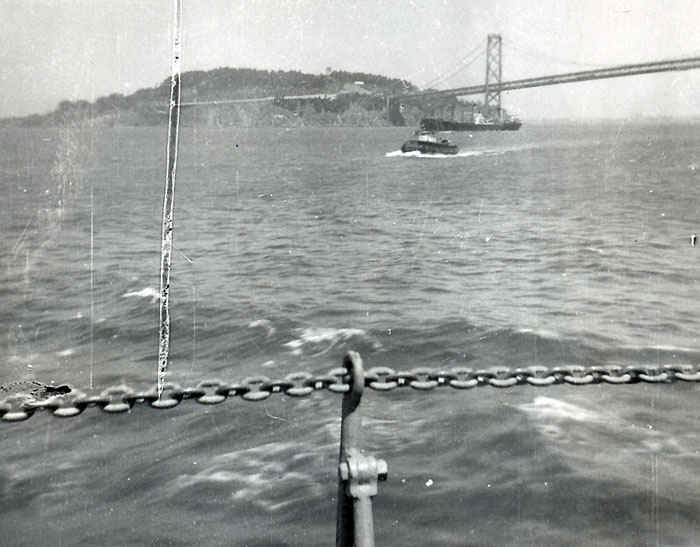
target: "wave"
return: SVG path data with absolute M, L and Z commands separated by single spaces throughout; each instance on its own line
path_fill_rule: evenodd
M 601 465 L 614 463 L 623 458 L 631 462 L 639 455 L 663 454 L 667 458 L 696 458 L 695 443 L 693 436 L 683 432 L 683 426 L 639 409 L 648 404 L 643 395 L 629 395 L 630 399 L 618 401 L 613 397 L 605 405 L 585 399 L 585 406 L 564 401 L 554 398 L 539 396 L 532 402 L 512 406 L 527 415 L 536 431 L 553 443 L 550 448 L 571 461 L 588 461 L 590 457 L 589 447 L 599 447 L 597 459 Z M 677 398 L 670 394 L 661 398 L 658 402 L 662 406 L 667 404 L 674 405 Z
M 657 344 L 648 346 L 642 345 L 624 345 L 620 347 L 624 349 L 632 350 L 646 353 L 653 352 L 661 352 L 675 354 L 679 353 L 682 354 L 689 354 L 696 357 L 698 353 L 698 349 L 689 347 L 670 345 Z
M 581 422 L 602 422 L 606 419 L 600 414 L 588 409 L 550 397 L 537 396 L 532 403 L 517 405 L 516 408 L 537 419 L 552 419 L 562 421 L 567 420 Z
M 534 335 L 540 338 L 545 339 L 556 340 L 561 338 L 561 334 L 555 331 L 541 328 L 520 328 L 515 330 L 516 333 L 525 334 L 529 334 Z
M 158 290 L 151 287 L 147 287 L 138 291 L 132 291 L 124 293 L 122 296 L 124 298 L 136 297 L 141 298 L 151 298 L 151 303 L 156 302 L 160 299 L 160 295 Z
M 276 329 L 269 320 L 265 319 L 259 319 L 251 322 L 248 325 L 249 328 L 263 328 L 266 333 L 266 338 L 271 336 L 276 333 Z
M 293 355 L 301 355 L 306 351 L 310 350 L 313 356 L 321 355 L 329 351 L 339 344 L 352 340 L 363 339 L 366 341 L 367 335 L 365 330 L 354 328 L 338 328 L 316 327 L 310 327 L 302 330 L 299 338 L 287 342 L 282 345 L 290 349 Z M 374 349 L 378 349 L 382 346 L 377 341 L 373 341 L 372 346 Z
M 612 335 L 605 336 L 595 332 L 573 332 L 557 329 L 555 325 L 531 326 L 527 325 L 495 327 L 465 320 L 460 317 L 450 320 L 427 322 L 421 325 L 386 324 L 386 330 L 378 328 L 370 330 L 365 338 L 376 340 L 381 344 L 376 347 L 370 346 L 362 349 L 362 355 L 367 367 L 382 365 L 401 369 L 419 366 L 436 367 L 466 366 L 473 368 L 544 366 L 548 367 L 569 366 L 633 366 L 649 364 L 665 365 L 697 362 L 700 357 L 700 352 L 689 347 L 673 346 L 636 347 L 627 345 Z
M 295 442 L 273 442 L 246 449 L 229 452 L 214 457 L 196 473 L 181 475 L 171 483 L 170 490 L 173 496 L 182 491 L 197 491 L 199 486 L 219 487 L 230 493 L 231 500 L 244 501 L 271 513 L 301 502 L 317 499 L 322 496 L 324 490 L 322 480 L 314 470 L 322 467 L 325 446 L 315 447 L 311 453 Z

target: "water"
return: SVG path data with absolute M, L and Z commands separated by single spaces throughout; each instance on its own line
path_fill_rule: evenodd
M 258 374 L 277 377 L 299 370 L 321 373 L 339 365 L 346 350 L 360 350 L 367 366 L 415 367 L 697 363 L 698 359 L 697 252 L 688 242 L 699 229 L 700 132 L 696 125 L 608 124 L 527 126 L 518 132 L 449 136 L 462 148 L 458 156 L 431 158 L 405 156 L 398 151 L 407 129 L 310 128 L 300 129 L 184 128 L 176 189 L 175 244 L 172 286 L 173 337 L 169 379 L 188 385 L 213 376 L 231 381 Z M 679 385 L 421 392 L 368 393 L 366 448 L 388 461 L 391 475 L 375 502 L 377 545 L 695 545 L 699 542 L 697 386 Z M 259 404 L 233 400 L 211 408 L 188 403 L 167 412 L 138 407 L 130 415 L 106 416 L 93 409 L 69 421 L 38 414 L 26 423 L 2 426 L 0 469 L 0 528 L 6 545 L 327 545 L 333 543 L 340 397 L 324 392 L 300 401 L 277 396 Z M 0 383 L 29 378 L 103 388 L 123 381 L 135 387 L 152 386 L 156 374 L 160 224 L 164 176 L 165 128 L 67 128 L 52 130 L 6 130 L 0 134 L 0 234 L 0 352 L 4 357 Z

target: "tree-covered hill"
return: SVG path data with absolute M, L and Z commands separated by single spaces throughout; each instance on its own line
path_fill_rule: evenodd
M 298 71 L 264 70 L 245 68 L 218 68 L 207 71 L 192 71 L 183 73 L 181 78 L 182 102 L 221 101 L 259 97 L 276 97 L 275 102 L 248 104 L 220 105 L 183 110 L 183 123 L 203 123 L 225 125 L 327 125 L 331 124 L 372 125 L 389 123 L 383 119 L 384 96 L 418 89 L 407 81 L 371 74 L 327 69 L 324 74 L 311 74 Z M 69 122 L 90 121 L 107 125 L 157 125 L 166 121 L 170 89 L 170 78 L 166 78 L 158 86 L 141 89 L 129 95 L 114 93 L 91 102 L 85 101 L 62 101 L 52 113 L 2 120 L 2 125 L 36 126 L 59 125 Z M 317 99 L 309 101 L 283 101 L 285 95 L 341 94 L 332 99 Z

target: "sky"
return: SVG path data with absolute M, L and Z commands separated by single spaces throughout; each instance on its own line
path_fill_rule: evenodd
M 417 85 L 444 88 L 483 83 L 485 75 L 485 46 L 488 33 L 501 33 L 503 40 L 503 80 L 622 64 L 700 55 L 700 35 L 697 31 L 697 0 L 380 0 L 183 0 L 183 70 L 208 69 L 225 66 L 322 72 L 327 68 L 376 73 L 408 80 Z M 170 76 L 173 0 L 0 0 L 0 87 L 0 117 L 48 112 L 62 100 L 93 99 L 116 92 L 128 94 L 142 87 L 152 87 Z M 508 92 L 504 96 L 504 107 L 524 119 L 565 118 L 574 119 L 641 116 L 700 116 L 700 70 L 556 86 Z

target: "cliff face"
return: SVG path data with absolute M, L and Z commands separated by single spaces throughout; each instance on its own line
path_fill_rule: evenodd
M 189 108 L 183 109 L 182 122 L 188 124 L 260 126 L 341 125 L 388 125 L 385 115 L 385 96 L 417 89 L 407 81 L 370 74 L 329 70 L 323 75 L 308 74 L 297 71 L 269 71 L 250 69 L 219 68 L 214 70 L 185 72 L 182 76 L 182 103 L 220 101 L 258 97 L 279 97 L 274 101 L 259 103 L 245 103 Z M 7 126 L 47 126 L 84 121 L 106 125 L 156 125 L 166 123 L 171 79 L 167 78 L 160 84 L 152 88 L 141 89 L 130 95 L 113 94 L 99 98 L 93 103 L 86 101 L 62 101 L 52 113 L 2 120 L 0 124 Z M 285 96 L 308 95 L 315 94 L 337 95 L 333 98 L 296 100 L 286 100 Z

